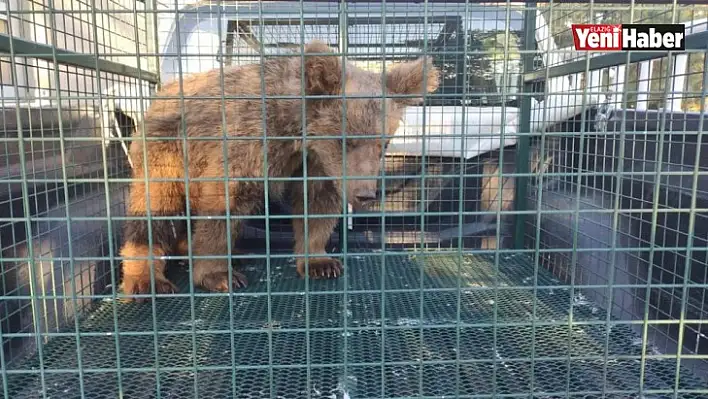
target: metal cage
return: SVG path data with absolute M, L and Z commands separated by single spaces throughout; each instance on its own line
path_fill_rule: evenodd
M 388 1 L 254 1 L 0 0 L 0 86 L 3 134 L 0 141 L 0 374 L 4 398 L 401 398 L 405 397 L 514 398 L 708 398 L 708 213 L 708 158 L 705 139 L 708 83 L 708 7 L 697 1 L 558 2 Z M 167 254 L 168 276 L 179 290 L 141 303 L 129 302 L 120 288 L 124 224 L 130 219 L 128 198 L 135 153 L 128 151 L 132 141 L 145 140 L 146 113 L 163 84 L 195 73 L 261 63 L 266 57 L 301 57 L 305 42 L 318 38 L 358 68 L 382 74 L 399 63 L 427 54 L 441 73 L 440 87 L 406 110 L 384 156 L 375 202 L 362 212 L 343 207 L 327 247 L 330 254 L 343 260 L 344 274 L 337 279 L 317 280 L 296 275 L 291 205 L 267 197 L 259 213 L 225 216 L 245 220 L 224 257 L 239 261 L 250 285 L 227 293 L 206 292 L 191 284 L 193 255 Z M 571 23 L 682 23 L 686 30 L 686 51 L 583 52 L 574 50 Z M 191 223 L 195 216 L 188 210 L 173 220 Z

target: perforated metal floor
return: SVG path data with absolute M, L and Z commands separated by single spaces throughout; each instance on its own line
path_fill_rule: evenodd
M 67 336 L 53 337 L 42 349 L 43 376 L 40 372 L 39 355 L 15 366 L 5 376 L 10 398 L 79 398 L 83 389 L 86 398 L 156 398 L 158 389 L 161 398 L 246 398 L 304 398 L 439 397 L 443 396 L 482 397 L 498 394 L 522 397 L 599 397 L 604 387 L 605 397 L 624 398 L 637 397 L 641 371 L 641 340 L 625 325 L 613 325 L 606 336 L 605 311 L 566 290 L 544 270 L 540 270 L 537 293 L 536 311 L 534 316 L 533 266 L 522 256 L 501 256 L 497 277 L 492 257 L 465 256 L 461 263 L 461 289 L 458 318 L 458 256 L 386 255 L 385 267 L 381 268 L 381 255 L 350 258 L 347 263 L 348 293 L 342 293 L 345 280 L 312 281 L 309 295 L 291 293 L 304 290 L 304 281 L 297 278 L 292 264 L 273 260 L 269 321 L 265 267 L 254 263 L 245 269 L 251 285 L 233 300 L 233 320 L 231 324 L 228 297 L 195 297 L 192 317 L 190 298 L 158 300 L 154 319 L 152 306 L 101 301 L 80 323 L 80 339 L 69 329 Z M 674 389 L 676 360 L 651 358 L 644 362 L 644 390 L 667 390 Z M 682 368 L 680 390 L 703 389 L 701 381 Z M 678 393 L 680 398 L 700 398 L 701 394 Z M 309 332 L 306 313 L 309 301 Z M 568 323 L 571 308 L 574 324 Z M 467 324 L 457 329 L 457 320 Z M 83 372 L 79 376 L 79 356 Z M 644 397 L 670 397 L 648 394 Z

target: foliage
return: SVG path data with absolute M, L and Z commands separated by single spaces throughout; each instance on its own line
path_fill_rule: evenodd
M 471 94 L 463 101 L 468 105 L 502 105 L 502 92 L 512 94 L 503 99 L 509 102 L 514 100 L 513 92 L 517 90 L 521 71 L 520 42 L 519 32 L 507 32 L 503 27 L 493 30 L 466 30 L 463 35 L 458 34 L 459 28 L 455 31 L 444 35 L 438 46 L 432 49 L 436 53 L 435 61 L 442 73 L 442 84 L 439 92 L 450 95 L 449 99 L 436 100 L 442 105 L 459 105 L 462 100 L 460 94 L 464 93 Z M 465 85 L 467 90 L 462 90 Z

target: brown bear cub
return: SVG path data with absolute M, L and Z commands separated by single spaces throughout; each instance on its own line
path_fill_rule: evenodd
M 185 215 L 187 203 L 194 218 L 192 233 L 193 276 L 195 285 L 210 291 L 224 292 L 247 284 L 245 276 L 233 271 L 233 281 L 228 281 L 227 227 L 234 239 L 239 229 L 239 220 L 225 218 L 227 205 L 233 216 L 250 214 L 263 204 L 265 184 L 259 181 L 267 165 L 269 196 L 276 198 L 289 191 L 295 215 L 293 221 L 296 254 L 303 255 L 307 243 L 309 276 L 313 278 L 337 278 L 342 272 L 341 262 L 325 254 L 325 247 L 338 218 L 308 218 L 308 237 L 304 231 L 304 183 L 277 179 L 301 176 L 305 150 L 307 175 L 321 178 L 307 181 L 307 210 L 310 215 L 343 213 L 343 190 L 355 208 L 375 199 L 383 148 L 397 128 L 406 106 L 419 103 L 423 95 L 437 90 L 440 75 L 427 57 L 390 67 L 384 78 L 380 73 L 368 72 L 344 61 L 322 42 L 314 41 L 305 46 L 305 54 L 267 59 L 261 64 L 223 68 L 223 83 L 219 69 L 192 75 L 183 79 L 165 84 L 145 115 L 146 140 L 133 140 L 130 151 L 134 165 L 129 197 L 129 216 L 146 217 L 148 205 L 152 216 L 152 250 L 156 293 L 174 293 L 175 287 L 165 276 L 165 255 L 187 253 L 185 221 L 170 221 L 169 216 Z M 123 246 L 119 252 L 123 259 L 123 291 L 128 295 L 151 293 L 148 220 L 128 220 L 125 225 Z M 345 150 L 347 175 L 370 178 L 342 181 Z M 304 257 L 297 260 L 297 272 L 304 277 L 306 270 Z M 264 149 L 264 130 L 268 139 Z M 340 137 L 346 136 L 345 148 Z

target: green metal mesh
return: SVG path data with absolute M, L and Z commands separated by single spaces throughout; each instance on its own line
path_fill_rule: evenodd
M 389 255 L 383 267 L 378 256 L 354 257 L 347 263 L 349 276 L 348 299 L 344 300 L 342 280 L 311 284 L 309 299 L 310 324 L 305 323 L 305 301 L 303 281 L 287 273 L 293 266 L 286 261 L 272 262 L 271 319 L 267 318 L 263 263 L 250 263 L 245 272 L 254 283 L 233 300 L 234 323 L 229 323 L 229 300 L 223 297 L 196 297 L 194 320 L 190 315 L 190 298 L 159 299 L 155 313 L 148 307 L 100 301 L 80 322 L 81 350 L 77 351 L 73 328 L 66 335 L 53 337 L 44 347 L 44 382 L 38 374 L 36 357 L 27 360 L 7 379 L 11 398 L 32 398 L 42 392 L 51 397 L 78 398 L 77 356 L 82 356 L 84 394 L 91 398 L 114 398 L 120 392 L 131 398 L 153 397 L 158 378 L 162 397 L 183 397 L 197 394 L 202 398 L 323 397 L 377 397 L 507 395 L 527 398 L 532 380 L 536 396 L 553 397 L 567 391 L 586 392 L 582 397 L 598 397 L 603 388 L 609 397 L 626 398 L 635 392 L 640 364 L 642 341 L 626 324 L 614 321 L 607 337 L 603 311 L 577 293 L 575 297 L 548 272 L 539 272 L 535 289 L 533 269 L 527 257 L 506 255 L 495 268 L 493 256 L 464 256 L 461 265 L 457 256 Z M 651 352 L 645 360 L 645 389 L 670 391 L 673 387 L 675 359 Z M 707 394 L 700 380 L 684 372 L 679 389 L 698 393 L 679 393 L 679 398 L 697 398 Z M 114 311 L 118 318 L 119 350 L 114 335 Z M 605 340 L 609 338 L 609 353 L 604 356 Z M 155 348 L 161 367 L 157 376 Z M 419 269 L 424 269 L 424 281 L 419 281 Z M 458 269 L 462 290 L 457 293 Z M 117 385 L 117 372 L 121 374 L 122 386 Z M 155 324 L 159 335 L 152 334 Z M 233 351 L 230 339 L 234 333 Z
M 683 53 L 631 61 L 633 55 L 573 52 L 569 23 L 687 23 L 687 32 L 707 43 L 708 5 L 544 2 L 481 4 L 469 1 L 381 2 L 221 2 L 0 0 L 0 253 L 0 387 L 5 398 L 358 398 L 369 397 L 708 398 L 708 262 L 707 199 L 705 141 L 708 58 L 703 43 Z M 346 275 L 333 281 L 301 280 L 295 276 L 288 208 L 272 202 L 261 214 L 248 219 L 239 243 L 254 252 L 244 271 L 251 285 L 228 296 L 192 290 L 186 265 L 176 265 L 171 276 L 181 291 L 144 306 L 117 301 L 121 239 L 130 164 L 126 151 L 158 83 L 214 67 L 260 62 L 262 55 L 282 55 L 315 38 L 321 39 L 361 67 L 380 72 L 416 53 L 429 53 L 444 73 L 440 89 L 425 98 L 425 106 L 442 107 L 441 121 L 406 137 L 405 144 L 426 138 L 421 154 L 390 153 L 385 159 L 381 201 L 364 214 L 345 214 L 329 249 L 344 258 Z M 445 139 L 480 138 L 440 155 Z M 557 48 L 538 38 L 545 29 Z M 595 69 L 597 61 L 613 65 Z M 544 100 L 547 113 L 537 112 Z

